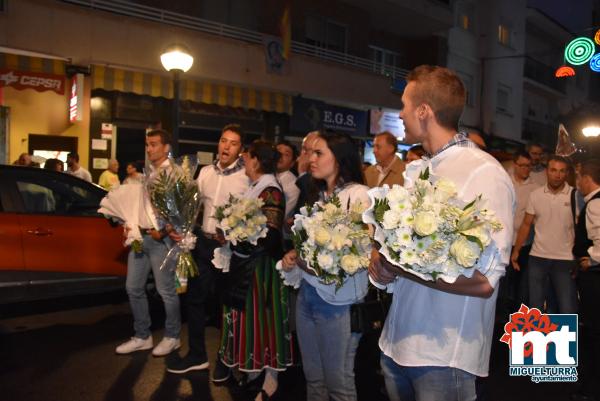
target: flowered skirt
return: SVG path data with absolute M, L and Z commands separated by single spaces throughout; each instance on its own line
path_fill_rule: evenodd
M 223 306 L 223 320 L 219 353 L 219 357 L 225 365 L 232 367 L 237 366 L 240 371 L 260 371 L 267 366 L 277 370 L 284 370 L 293 364 L 294 357 L 292 336 L 290 331 L 289 318 L 289 289 L 283 283 L 275 267 L 275 261 L 269 256 L 264 254 L 255 258 L 252 262 L 254 270 L 243 310 L 239 310 L 226 305 Z

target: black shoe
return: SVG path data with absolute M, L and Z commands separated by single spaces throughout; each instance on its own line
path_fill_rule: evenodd
M 199 370 L 205 370 L 209 368 L 209 363 L 206 359 L 202 359 L 188 355 L 185 357 L 174 360 L 167 363 L 167 371 L 173 373 L 178 374 L 182 374 L 190 371 Z
M 228 367 L 218 358 L 216 362 L 214 371 L 213 372 L 212 382 L 219 383 L 224 382 L 228 380 L 231 374 L 231 369 Z

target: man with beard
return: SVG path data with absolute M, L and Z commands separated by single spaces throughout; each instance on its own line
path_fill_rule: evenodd
M 240 156 L 243 143 L 243 134 L 240 126 L 236 124 L 229 124 L 222 129 L 222 133 L 218 145 L 218 157 L 213 164 L 203 167 L 200 172 L 197 179 L 203 210 L 202 225 L 194 251 L 194 257 L 198 265 L 199 275 L 188 278 L 187 303 L 187 313 L 189 352 L 185 357 L 174 360 L 167 364 L 167 371 L 172 373 L 181 374 L 194 370 L 207 370 L 209 366 L 205 340 L 206 305 L 209 294 L 218 297 L 219 272 L 212 263 L 214 250 L 221 245 L 217 236 L 216 229 L 217 221 L 214 216 L 217 207 L 227 203 L 231 194 L 239 196 L 244 193 L 249 186 L 249 180 L 245 173 L 243 162 Z M 218 358 L 213 376 L 213 381 L 220 382 L 227 380 L 231 372 Z
M 67 173 L 68 173 L 89 182 L 92 182 L 92 178 L 90 172 L 84 168 L 80 166 L 79 161 L 79 156 L 76 152 L 72 152 L 67 154 L 67 167 L 68 165 Z
M 546 299 L 546 284 L 549 280 L 553 287 L 558 304 L 559 313 L 577 313 L 577 303 L 575 282 L 572 276 L 574 272 L 576 265 L 572 252 L 575 237 L 574 230 L 576 210 L 574 189 L 566 183 L 569 164 L 567 160 L 559 156 L 551 156 L 548 161 L 547 174 L 547 183 L 531 192 L 525 214 L 517 235 L 512 253 L 511 259 L 513 266 L 518 271 L 520 267 L 518 261 L 519 253 L 530 233 L 533 224 L 535 234 L 529 258 L 528 272 L 529 292 L 529 306 L 543 310 Z

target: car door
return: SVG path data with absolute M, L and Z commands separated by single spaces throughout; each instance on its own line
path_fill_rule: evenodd
M 126 274 L 126 250 L 123 246 L 122 229 L 109 223 L 110 222 L 96 212 L 105 192 L 91 184 L 67 174 L 47 171 L 27 169 L 18 172 L 14 179 L 14 184 L 21 199 L 23 212 L 19 214 L 21 233 L 23 240 L 23 256 L 25 267 L 31 276 L 33 284 L 45 285 L 60 284 L 56 290 L 78 289 L 93 286 L 100 281 L 106 282 Z

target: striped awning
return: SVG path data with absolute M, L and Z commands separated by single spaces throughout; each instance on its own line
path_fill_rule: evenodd
M 48 74 L 65 75 L 65 67 L 66 63 L 64 60 L 36 57 L 6 53 L 0 53 L 0 69 L 13 69 L 26 72 L 46 73 Z
M 268 111 L 291 114 L 292 110 L 291 96 L 276 92 L 196 80 L 181 80 L 180 100 L 190 100 L 196 102 L 264 111 Z M 92 89 L 114 90 L 156 97 L 173 98 L 172 80 L 166 76 L 94 65 L 92 69 Z

